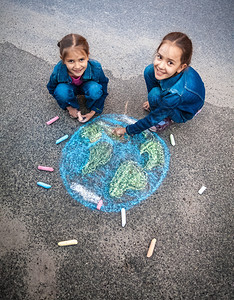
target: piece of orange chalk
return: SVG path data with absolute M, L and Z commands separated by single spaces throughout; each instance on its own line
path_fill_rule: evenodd
M 153 253 L 156 242 L 156 241 L 155 237 L 154 240 L 153 238 L 150 244 L 149 251 L 148 249 L 147 257 L 151 257 Z

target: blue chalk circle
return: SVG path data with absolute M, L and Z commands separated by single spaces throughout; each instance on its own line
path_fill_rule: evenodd
M 163 140 L 156 134 L 147 130 L 139 134 L 132 137 L 125 135 L 122 139 L 113 134 L 114 127 L 125 127 L 136 122 L 137 120 L 126 115 L 110 114 L 99 116 L 90 122 L 86 123 L 79 128 L 65 145 L 62 151 L 60 162 L 60 174 L 66 189 L 72 198 L 91 209 L 97 209 L 98 202 L 102 199 L 103 203 L 101 211 L 108 212 L 120 212 L 121 208 L 130 209 L 149 197 L 158 189 L 166 175 L 169 168 L 170 154 L 167 146 Z

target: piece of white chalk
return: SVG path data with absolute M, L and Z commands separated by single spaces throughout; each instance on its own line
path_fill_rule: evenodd
M 75 240 L 70 240 L 58 242 L 58 246 L 65 246 L 74 245 L 78 244 L 78 241 L 74 239 Z
M 68 135 L 64 135 L 64 136 L 57 140 L 56 139 L 56 144 L 58 144 L 67 139 L 68 137 Z
M 59 116 L 57 116 L 46 122 L 47 125 L 53 124 L 52 123 L 59 119 Z
M 97 209 L 100 210 L 102 205 L 103 205 L 103 200 L 100 200 L 97 205 Z
M 206 190 L 206 187 L 204 186 L 202 186 L 198 192 L 200 195 Z
M 173 134 L 170 134 L 170 141 L 172 146 L 175 146 L 175 140 Z
M 49 185 L 43 182 L 37 182 L 37 185 L 47 189 L 51 188 L 51 185 Z
M 154 239 L 151 240 L 153 241 L 151 241 L 149 249 L 147 253 L 147 257 L 151 257 L 153 253 L 155 247 L 156 241 L 155 237 Z
M 162 126 L 166 124 L 166 122 L 164 121 L 162 121 L 157 124 L 161 126 Z
M 123 228 L 126 224 L 126 212 L 125 208 L 122 208 L 121 211 L 122 225 Z
M 52 167 L 42 166 L 39 165 L 38 168 L 39 170 L 50 171 L 48 172 L 53 172 L 54 170 Z

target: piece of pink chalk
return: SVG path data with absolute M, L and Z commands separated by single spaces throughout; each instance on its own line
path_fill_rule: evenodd
M 97 209 L 100 210 L 102 205 L 103 205 L 103 200 L 101 200 L 98 202 Z
M 38 166 L 38 169 L 41 170 L 52 172 L 55 170 L 51 167 L 42 166 Z
M 47 125 L 53 124 L 52 123 L 59 119 L 59 116 L 57 116 L 46 122 Z

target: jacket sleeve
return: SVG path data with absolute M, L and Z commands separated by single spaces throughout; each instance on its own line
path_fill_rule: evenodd
M 145 118 L 141 119 L 134 124 L 128 125 L 126 128 L 127 135 L 128 134 L 132 136 L 133 135 L 138 134 L 145 130 L 150 128 L 151 127 L 156 125 L 164 119 L 173 115 L 174 110 L 178 105 L 180 101 L 180 96 L 178 95 L 168 95 L 168 96 L 161 98 L 158 102 L 158 107 L 154 110 L 149 113 Z
M 170 108 L 166 108 L 162 109 L 163 108 L 158 108 L 148 114 L 145 118 L 139 120 L 134 124 L 128 125 L 126 128 L 126 130 L 127 134 L 132 136 L 136 134 L 138 134 L 145 130 L 150 128 L 150 127 L 154 126 L 164 119 L 170 116 L 170 115 L 172 111 Z
M 50 94 L 53 95 L 56 87 L 57 87 L 58 84 L 55 71 L 53 71 L 52 75 L 51 73 L 50 79 L 47 85 L 47 88 Z
M 102 67 L 100 70 L 98 83 L 101 85 L 102 85 L 103 94 L 102 95 L 94 104 L 91 108 L 93 110 L 100 114 L 102 113 L 104 107 L 104 103 L 107 96 L 108 95 L 107 88 L 109 80 L 105 75 L 102 69 Z
M 151 64 L 145 68 L 144 73 L 144 78 L 145 80 L 148 93 L 155 87 L 160 87 L 160 85 L 158 81 L 155 77 L 154 70 L 154 66 L 155 65 Z

